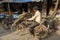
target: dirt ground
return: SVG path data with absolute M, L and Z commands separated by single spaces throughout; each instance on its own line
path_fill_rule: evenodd
M 2 26 L 0 26 L 0 40 L 38 40 L 36 38 L 29 34 L 23 35 L 25 36 L 21 35 L 23 36 L 17 35 L 17 31 L 16 31 L 12 33 L 8 31 L 4 30 Z M 51 34 L 51 35 L 44 39 L 41 40 L 60 40 L 60 26 L 57 26 L 58 30 L 56 32 L 52 33 Z

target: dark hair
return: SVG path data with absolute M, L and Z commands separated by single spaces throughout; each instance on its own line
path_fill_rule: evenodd
M 38 10 L 39 9 L 38 6 L 34 6 L 33 8 L 34 10 Z

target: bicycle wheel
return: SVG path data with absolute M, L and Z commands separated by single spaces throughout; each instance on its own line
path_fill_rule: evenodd
M 43 25 L 39 25 L 41 26 L 37 26 L 35 29 L 35 36 L 40 36 L 38 37 L 43 38 L 47 37 L 48 33 L 48 29 Z

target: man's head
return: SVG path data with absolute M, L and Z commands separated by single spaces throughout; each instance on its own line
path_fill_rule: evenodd
M 39 9 L 37 6 L 34 6 L 33 9 L 34 13 L 35 12 Z

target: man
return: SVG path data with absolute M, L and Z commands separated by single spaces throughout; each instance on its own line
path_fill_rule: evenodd
M 34 28 L 40 24 L 41 20 L 41 13 L 39 11 L 37 6 L 34 6 L 33 9 L 35 15 L 28 19 L 29 21 L 34 20 L 30 23 L 32 24 L 28 27 L 30 27 L 29 30 L 32 35 L 34 34 Z

